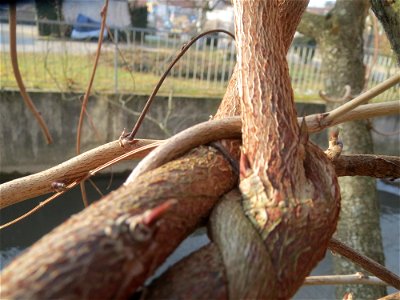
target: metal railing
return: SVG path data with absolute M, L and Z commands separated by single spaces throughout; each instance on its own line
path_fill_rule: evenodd
M 64 92 L 84 90 L 91 72 L 97 45 L 96 39 L 75 40 L 71 38 L 72 25 L 64 22 L 42 21 L 29 25 L 18 24 L 17 28 L 18 54 L 21 70 L 25 83 L 29 89 L 43 89 L 60 90 Z M 108 36 L 102 47 L 102 52 L 95 80 L 95 90 L 108 92 L 149 93 L 174 56 L 178 53 L 183 44 L 192 38 L 191 34 L 136 28 L 109 28 Z M 230 37 L 223 34 L 215 34 L 198 40 L 172 70 L 160 92 L 166 94 L 170 93 L 203 96 L 218 96 L 222 95 L 235 65 L 236 52 L 234 42 Z M 323 88 L 321 69 L 322 59 L 317 48 L 308 46 L 292 46 L 287 54 L 292 84 L 297 98 L 319 99 L 317 92 Z M 0 22 L 0 88 L 12 88 L 16 86 L 11 67 L 8 40 L 8 23 Z M 394 58 L 380 55 L 373 61 L 373 54 L 365 54 L 364 63 L 372 67 L 368 82 L 368 87 L 374 86 L 398 71 Z M 399 99 L 398 91 L 391 89 L 379 97 L 383 100 Z M 50 26 L 51 36 L 38 36 L 38 26 Z

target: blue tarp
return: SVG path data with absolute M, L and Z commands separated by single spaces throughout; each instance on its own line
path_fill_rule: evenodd
M 76 39 L 83 39 L 98 38 L 100 34 L 100 31 L 101 23 L 94 20 L 89 17 L 82 14 L 78 14 L 75 24 L 73 25 L 73 29 L 71 34 L 71 38 Z M 105 29 L 104 34 L 103 33 L 105 39 L 107 36 L 107 32 Z

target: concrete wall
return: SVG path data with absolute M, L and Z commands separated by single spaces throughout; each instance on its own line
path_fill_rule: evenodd
M 7 174 L 15 172 L 24 174 L 41 171 L 69 159 L 75 155 L 76 134 L 81 102 L 81 94 L 67 94 L 34 92 L 30 93 L 31 97 L 46 121 L 55 142 L 51 145 L 46 144 L 40 129 L 29 110 L 25 106 L 19 92 L 13 91 L 0 91 L 0 173 Z M 117 140 L 124 128 L 131 129 L 145 103 L 147 96 L 128 95 L 108 95 L 103 94 L 90 97 L 87 110 L 96 128 L 97 134 L 92 130 L 86 116 L 84 124 L 82 139 L 82 151 L 88 150 L 107 142 Z M 221 99 L 183 98 L 177 98 L 157 97 L 154 102 L 137 136 L 139 138 L 163 139 L 197 123 L 208 120 L 210 115 L 214 114 Z M 375 134 L 377 153 L 399 154 L 398 145 L 399 141 L 398 137 L 383 137 Z M 379 129 L 392 131 L 399 126 L 399 117 L 377 118 L 376 125 Z M 297 111 L 300 116 L 324 111 L 324 105 L 318 104 L 297 104 Z M 322 148 L 326 146 L 326 133 L 311 136 Z M 118 171 L 132 168 L 132 163 L 126 163 L 112 169 Z

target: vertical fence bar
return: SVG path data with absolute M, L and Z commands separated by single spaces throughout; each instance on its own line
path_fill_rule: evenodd
M 305 76 L 304 74 L 305 80 L 305 87 L 306 93 L 309 89 L 309 87 L 311 84 L 312 77 L 311 79 L 313 65 L 312 62 L 314 52 L 315 48 L 312 46 L 308 47 L 306 48 L 308 48 L 308 52 L 306 58 L 306 63 Z
M 160 41 L 161 37 L 160 36 L 160 35 L 156 33 L 158 32 L 155 33 L 157 38 L 156 55 L 156 65 L 155 72 L 153 72 L 153 74 L 158 75 L 160 68 L 159 61 L 160 59 L 159 54 L 161 50 L 160 47 Z
M 177 35 L 176 33 L 173 34 L 172 51 L 171 50 L 172 56 L 174 52 L 175 53 L 177 46 L 176 47 L 177 41 Z M 172 68 L 171 72 L 171 76 L 174 77 L 175 73 L 176 73 L 177 65 L 176 65 Z M 179 65 L 179 62 L 178 63 Z
M 293 67 L 291 71 L 292 83 L 293 89 L 296 90 L 298 89 L 298 80 L 297 75 L 300 62 L 299 63 L 299 59 L 300 61 L 298 53 L 299 51 L 299 46 L 295 46 L 294 48 L 293 46 Z
M 289 70 L 290 74 L 292 72 L 294 63 L 293 56 L 293 47 L 292 47 L 290 48 L 289 49 L 289 50 L 287 54 L 287 58 Z
M 186 54 L 186 70 L 185 79 L 188 80 L 189 80 L 190 66 L 191 59 L 192 55 L 192 49 L 189 49 Z
M 222 38 L 218 38 L 216 39 L 217 45 L 217 49 L 214 54 L 215 58 L 214 75 L 213 86 L 215 89 L 217 85 L 218 75 L 218 70 L 220 70 L 221 61 L 220 52 L 222 53 L 222 50 L 220 50 L 220 45 L 218 44 L 222 43 Z
M 118 49 L 119 37 L 119 33 L 118 29 L 114 29 L 114 38 L 115 42 L 114 47 L 114 93 L 117 94 L 118 92 Z
M 229 82 L 231 76 L 233 72 L 233 66 L 235 62 L 235 54 L 236 56 L 235 49 L 235 44 L 232 40 L 230 50 L 229 65 L 229 69 L 228 73 L 229 73 L 228 80 Z
M 212 36 L 210 36 L 210 40 L 209 55 L 209 60 L 207 64 L 207 88 L 208 86 L 209 88 L 211 75 L 212 61 L 214 49 L 214 37 Z
M 28 88 L 39 86 L 56 80 L 63 84 L 70 78 L 74 78 L 79 73 L 84 76 L 86 72 L 90 73 L 90 67 L 93 60 L 93 43 L 85 41 L 63 42 L 56 39 L 37 39 L 38 33 L 35 32 L 41 24 L 54 24 L 51 22 L 37 21 L 36 26 L 22 25 L 17 26 L 19 41 L 18 49 Z M 225 37 L 217 35 L 196 42 L 195 50 L 191 50 L 181 62 L 172 70 L 171 75 L 176 76 L 180 79 L 192 80 L 193 84 L 199 83 L 208 87 L 219 88 L 224 86 L 232 73 L 235 61 L 235 46 L 233 42 L 225 42 Z M 151 45 L 146 44 L 145 34 L 149 31 L 130 28 L 127 40 L 132 58 L 132 71 L 151 72 L 158 75 L 168 60 L 168 52 L 172 55 L 177 51 L 179 35 L 175 33 L 166 34 L 165 38 L 156 31 L 155 33 L 156 39 Z M 317 49 L 299 45 L 288 50 L 288 62 L 294 90 L 317 92 L 322 86 L 321 58 Z M 366 84 L 367 89 L 384 80 L 397 71 L 395 61 L 391 56 L 379 55 Z M 113 60 L 114 74 L 113 80 L 114 87 L 109 86 L 116 94 L 123 86 L 119 81 L 120 77 L 118 73 L 119 63 L 119 55 L 118 46 L 119 34 L 118 30 L 114 29 L 115 44 L 114 53 L 110 52 L 110 60 Z M 4 42 L 0 42 L 2 75 L 0 81 L 0 87 L 6 87 L 13 83 L 8 81 L 8 69 L 9 60 L 6 55 L 8 50 Z M 389 90 L 379 96 L 379 100 L 393 100 L 399 98 L 398 87 Z M 364 57 L 364 63 L 370 67 L 373 62 L 371 52 L 366 51 Z M 80 59 L 88 57 L 87 61 L 76 67 L 75 58 L 80 55 Z M 155 48 L 154 59 L 149 60 L 147 47 Z M 104 81 L 106 74 L 104 66 L 100 70 L 98 78 Z M 1 37 L 4 38 L 5 24 L 0 22 Z M 44 69 L 45 58 L 49 72 Z M 26 44 L 26 40 L 34 42 Z M 209 40 L 211 45 L 206 45 Z M 218 47 L 214 46 L 217 41 Z
M 307 65 L 306 64 L 309 51 L 309 49 L 308 47 L 304 47 L 302 48 L 301 57 L 302 60 L 301 65 L 301 74 L 299 82 L 299 85 L 302 92 L 304 93 L 305 85 L 305 78 L 307 67 Z
M 144 45 L 144 32 L 145 31 L 141 30 L 140 35 L 140 61 L 139 72 L 143 72 L 143 66 L 144 56 L 143 52 L 144 53 L 143 49 Z
M 199 50 L 199 46 L 200 42 L 199 40 L 195 42 L 195 56 L 193 70 L 193 83 L 197 78 L 197 72 L 198 62 Z
M 136 55 L 135 51 L 136 47 L 136 33 L 134 28 L 133 27 L 131 31 L 132 35 L 132 43 L 130 48 L 131 58 L 131 68 L 132 72 L 135 72 L 136 70 L 136 60 L 135 62 Z
M 313 89 L 317 92 L 319 91 L 317 90 L 322 90 L 321 74 L 322 64 L 321 57 L 320 59 L 318 48 L 316 49 L 315 58 L 316 56 L 317 69 L 316 73 L 314 86 Z
M 3 88 L 7 86 L 7 82 L 5 82 L 4 78 L 8 78 L 8 69 L 6 65 L 6 61 L 5 57 L 6 53 L 5 48 L 5 43 L 2 41 L 1 40 L 0 47 L 1 45 L 0 62 L 3 74 L 7 74 L 7 76 L 0 76 L 0 88 Z M 0 38 L 3 39 L 4 39 L 5 34 L 3 30 L 4 23 L 0 22 Z M 4 79 L 4 83 L 3 81 Z
M 202 51 L 202 60 L 201 67 L 200 80 L 203 81 L 204 75 L 204 69 L 206 53 L 206 47 L 207 49 L 206 42 L 206 38 L 203 37 L 202 40 L 203 44 Z
M 227 43 L 223 48 L 222 61 L 221 79 L 220 84 L 221 89 L 225 84 L 226 76 L 225 77 L 227 58 L 227 50 L 229 46 L 229 41 L 227 40 L 226 39 Z
M 31 26 L 30 35 L 33 42 L 32 43 L 32 49 L 31 54 L 32 52 L 33 70 L 33 78 L 35 78 L 35 81 L 38 77 L 39 79 L 37 72 L 37 53 L 35 47 L 36 43 L 36 39 L 34 37 L 34 33 L 35 27 L 33 26 Z
M 181 79 L 182 75 L 182 70 L 184 58 L 181 58 L 177 64 L 178 72 L 178 79 Z M 182 35 L 180 35 L 179 42 L 178 44 L 181 48 L 182 40 Z
M 394 57 L 392 56 L 387 56 L 384 68 L 386 72 L 386 78 L 388 78 L 398 71 L 395 61 Z M 400 84 L 398 84 L 385 92 L 385 100 L 400 100 Z

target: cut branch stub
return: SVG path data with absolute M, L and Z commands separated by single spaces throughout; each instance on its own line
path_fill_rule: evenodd
M 325 253 L 329 240 L 335 229 L 339 211 L 340 194 L 334 169 L 322 151 L 314 145 L 308 142 L 308 135 L 305 122 L 301 129 L 296 120 L 296 113 L 286 57 L 286 51 L 281 23 L 290 21 L 279 18 L 286 15 L 279 9 L 279 1 L 257 1 L 235 0 L 234 5 L 237 44 L 238 50 L 238 84 L 241 101 L 242 141 L 243 139 L 240 189 L 242 193 L 245 212 L 262 237 L 268 253 L 272 256 L 270 268 L 276 276 L 267 280 L 270 288 L 263 297 L 273 299 L 290 298 L 301 285 L 304 279 Z

